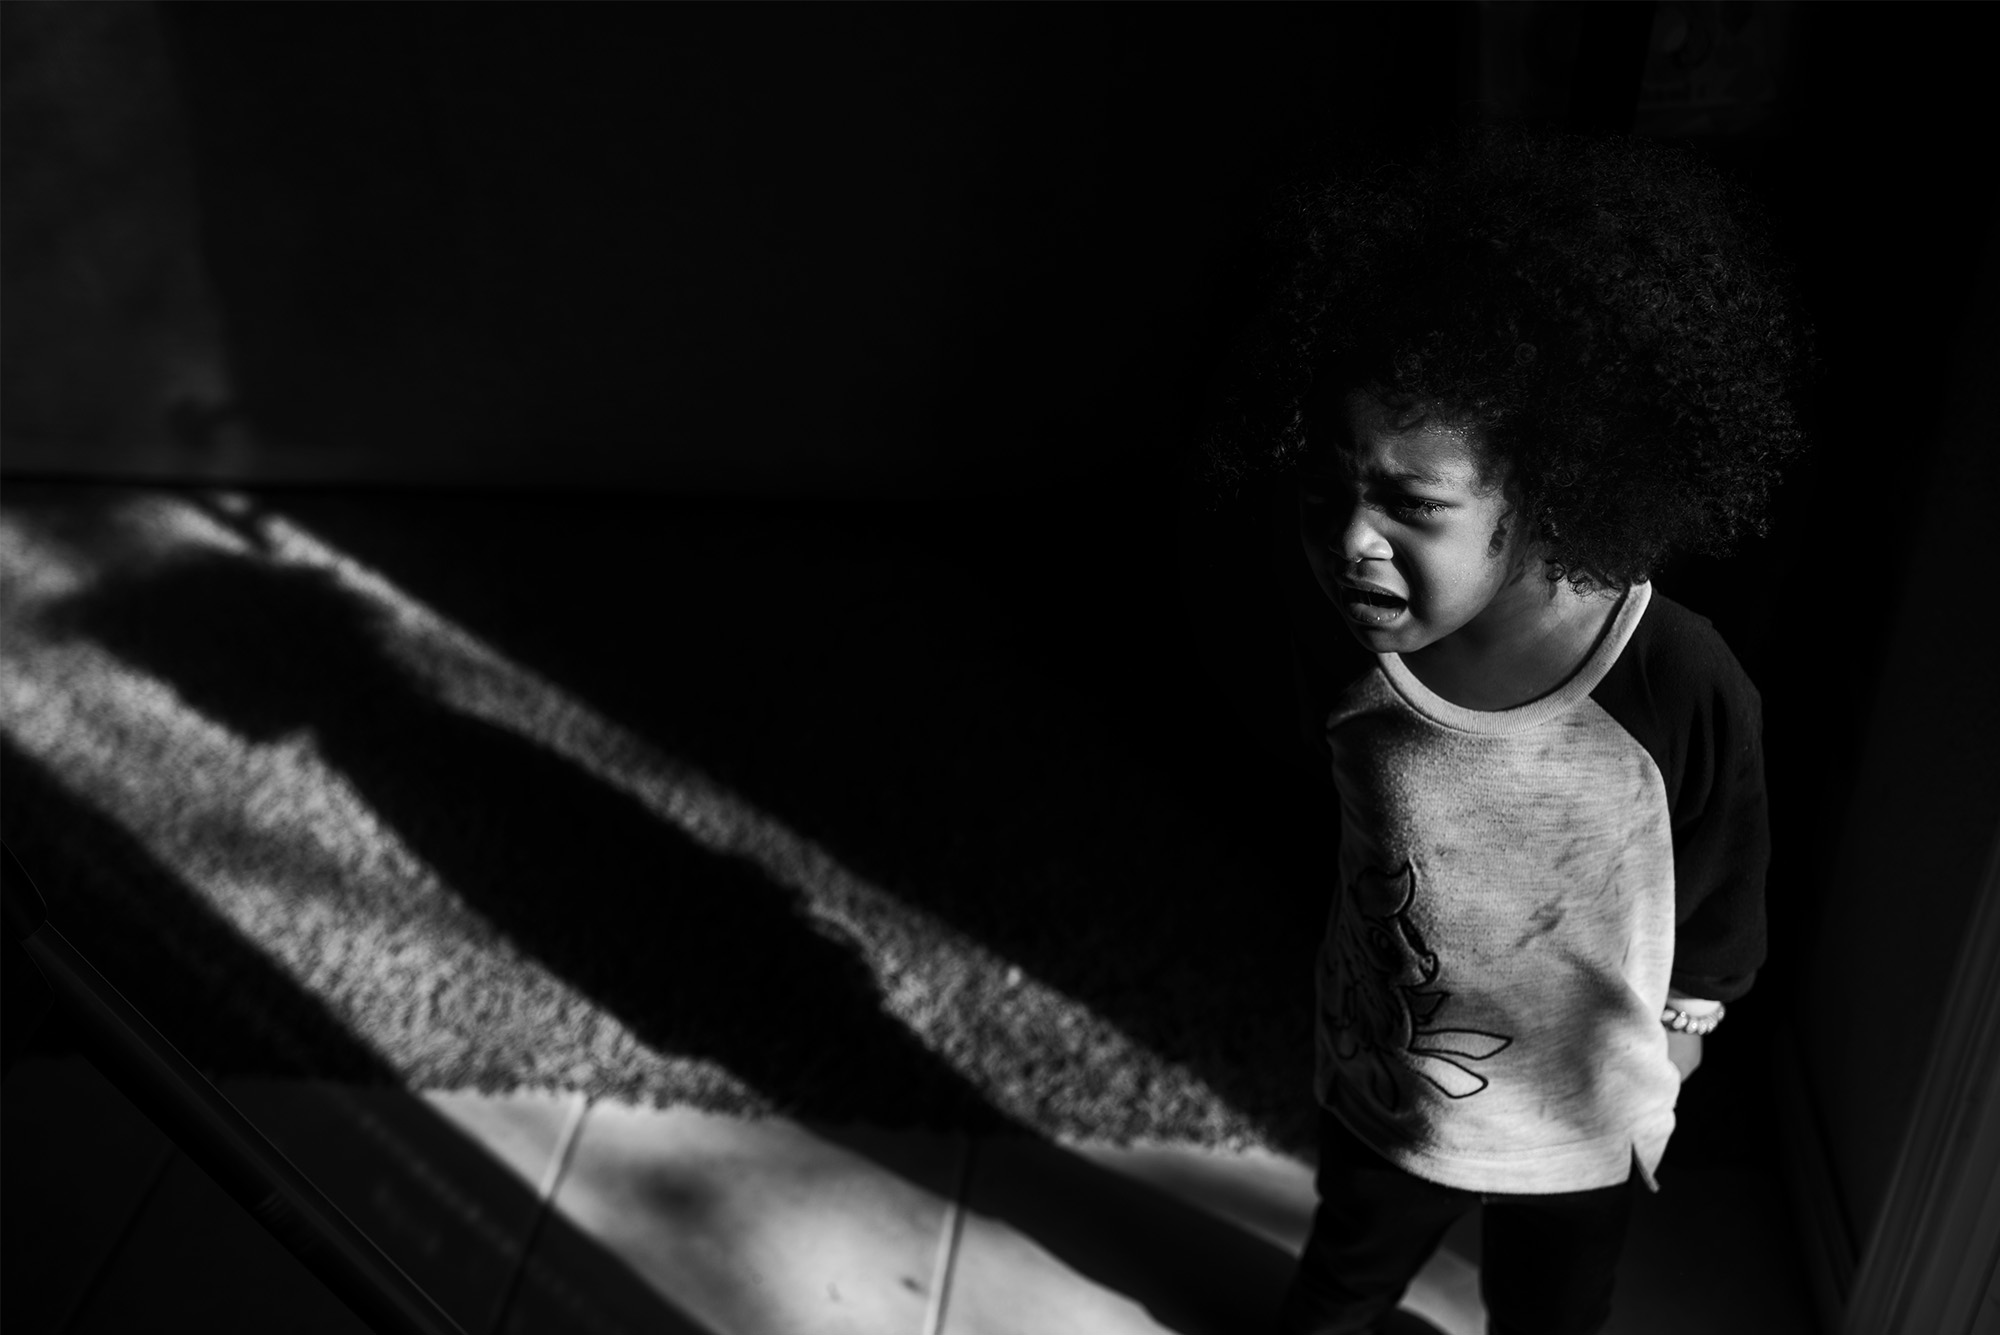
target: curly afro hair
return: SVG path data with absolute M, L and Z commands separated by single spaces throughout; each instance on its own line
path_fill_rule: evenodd
M 1482 129 L 1413 162 L 1378 166 L 1295 191 L 1284 202 L 1278 240 L 1287 258 L 1268 317 L 1245 351 L 1254 373 L 1239 383 L 1204 452 L 1209 481 L 1224 487 L 1297 464 L 1315 403 L 1360 388 L 1393 405 L 1474 429 L 1488 475 L 1504 478 L 1512 504 L 1540 543 L 1547 577 L 1586 587 L 1629 587 L 1674 552 L 1724 553 L 1744 531 L 1762 532 L 1764 508 L 1780 462 L 1803 443 L 1790 398 L 1810 357 L 1785 274 L 1749 201 L 1688 153 L 1639 141 Z

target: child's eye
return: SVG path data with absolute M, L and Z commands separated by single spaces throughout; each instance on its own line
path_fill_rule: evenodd
M 1443 512 L 1448 507 L 1442 503 L 1410 497 L 1389 497 L 1379 502 L 1382 508 L 1393 516 L 1400 519 L 1430 519 Z

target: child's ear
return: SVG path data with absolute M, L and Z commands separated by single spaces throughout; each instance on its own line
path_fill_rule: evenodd
M 1516 548 L 1517 559 L 1526 559 L 1541 548 L 1539 535 L 1523 510 L 1509 485 L 1505 493 L 1505 503 L 1489 540 L 1488 557 L 1500 557 L 1512 543 Z

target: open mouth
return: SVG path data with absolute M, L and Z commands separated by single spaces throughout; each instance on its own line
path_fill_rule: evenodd
M 1407 599 L 1376 589 L 1343 585 L 1340 594 L 1340 606 L 1349 619 L 1359 624 L 1375 626 L 1386 625 L 1401 616 L 1408 606 Z

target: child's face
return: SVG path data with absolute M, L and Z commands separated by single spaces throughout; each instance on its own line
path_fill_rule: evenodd
M 1362 645 L 1373 652 L 1412 653 L 1491 619 L 1504 619 L 1523 584 L 1523 548 L 1502 485 L 1482 481 L 1473 441 L 1465 432 L 1432 419 L 1401 428 L 1391 411 L 1371 394 L 1347 394 L 1331 422 L 1309 424 L 1309 457 L 1300 478 L 1300 523 L 1304 550 L 1320 585 Z

